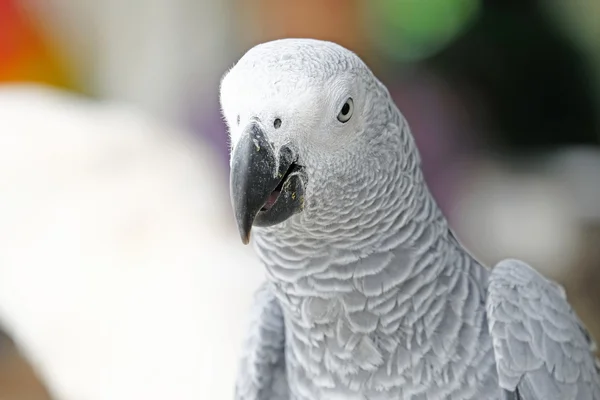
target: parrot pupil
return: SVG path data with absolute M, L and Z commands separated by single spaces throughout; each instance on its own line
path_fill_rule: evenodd
M 342 108 L 341 113 L 342 111 L 342 115 L 347 115 L 350 110 L 350 106 L 348 102 L 346 102 Z

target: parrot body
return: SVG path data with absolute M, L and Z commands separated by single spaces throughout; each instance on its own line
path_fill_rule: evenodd
M 311 273 L 297 282 L 282 280 L 269 286 L 289 316 L 286 321 L 288 381 L 293 393 L 307 393 L 293 398 L 304 399 L 328 399 L 341 390 L 345 399 L 356 393 L 359 399 L 478 399 L 498 388 L 492 344 L 488 331 L 485 310 L 485 284 L 489 273 L 461 252 L 452 238 L 435 232 L 441 224 L 431 224 L 431 231 L 414 232 L 416 241 L 432 241 L 425 247 L 427 254 L 421 254 L 408 248 L 387 250 L 341 265 L 333 264 L 338 260 L 349 256 L 343 252 L 317 251 L 323 255 L 306 266 Z M 275 253 L 301 258 L 297 252 L 284 252 L 289 247 L 282 243 Z M 271 268 L 269 274 L 281 276 L 287 272 L 280 267 Z M 280 258 L 272 266 L 283 265 Z M 497 395 L 485 398 L 499 399 L 499 391 Z M 256 239 L 259 246 L 263 239 Z
M 231 198 L 243 243 L 249 243 L 251 230 L 254 248 L 266 268 L 268 280 L 257 295 L 251 327 L 245 346 L 236 391 L 237 400 L 476 400 L 519 400 L 600 399 L 600 381 L 591 338 L 568 304 L 561 288 L 518 260 L 504 260 L 491 270 L 479 263 L 456 239 L 426 185 L 420 167 L 420 158 L 408 125 L 387 91 L 357 55 L 333 43 L 309 39 L 284 39 L 258 45 L 246 53 L 221 81 L 221 103 L 232 141 L 231 170 Z

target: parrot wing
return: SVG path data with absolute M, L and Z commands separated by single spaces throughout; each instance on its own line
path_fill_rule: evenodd
M 256 293 L 250 319 L 250 328 L 243 346 L 241 363 L 236 384 L 236 400 L 285 400 L 289 398 L 285 367 L 285 331 L 283 314 L 279 302 L 272 291 L 269 283 L 264 283 Z
M 499 382 L 506 399 L 523 400 L 550 400 L 555 399 L 600 400 L 600 371 L 598 362 L 593 353 L 595 345 L 590 335 L 567 301 L 564 289 L 559 285 L 547 279 L 521 260 L 506 259 L 498 263 L 491 273 L 486 304 L 489 328 L 495 353 Z

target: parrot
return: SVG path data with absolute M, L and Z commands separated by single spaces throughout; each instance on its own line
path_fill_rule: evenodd
M 307 38 L 282 38 L 252 46 L 220 79 L 219 99 L 230 142 L 230 193 L 232 209 L 243 245 L 250 243 L 265 269 L 265 278 L 254 297 L 240 357 L 234 394 L 236 400 L 567 400 L 600 400 L 600 369 L 591 335 L 568 302 L 564 288 L 521 260 L 506 258 L 490 268 L 474 257 L 451 229 L 424 180 L 419 153 L 407 122 L 385 87 L 358 54 L 332 41 Z

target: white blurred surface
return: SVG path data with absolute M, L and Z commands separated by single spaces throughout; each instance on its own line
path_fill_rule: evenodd
M 469 248 L 491 266 L 505 258 L 520 258 L 551 277 L 563 281 L 567 279 L 582 250 L 582 223 L 597 220 L 600 215 L 600 204 L 597 199 L 600 192 L 600 178 L 598 174 L 600 163 L 600 154 L 591 150 L 574 148 L 534 158 L 527 164 L 512 170 L 509 161 L 488 159 L 477 163 L 464 187 L 457 208 L 456 226 Z
M 180 131 L 171 130 L 126 107 L 84 101 L 43 87 L 0 87 L 0 321 L 12 336 L 57 400 L 206 399 L 231 399 L 239 346 L 252 293 L 264 275 L 250 248 L 242 246 L 231 218 L 224 179 L 208 151 Z

